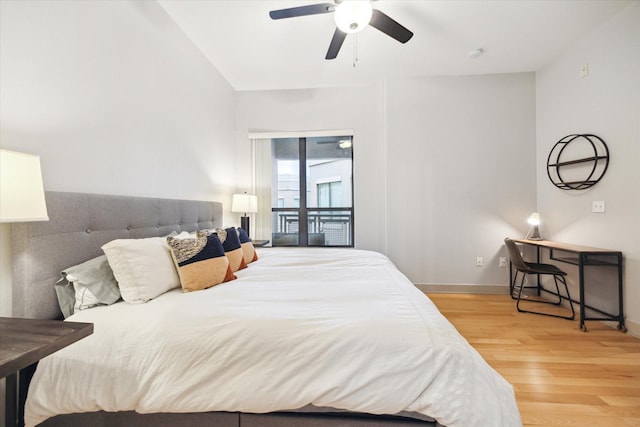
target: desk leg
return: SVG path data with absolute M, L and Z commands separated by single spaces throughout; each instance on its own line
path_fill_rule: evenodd
M 5 386 L 5 423 L 6 427 L 24 427 L 24 405 L 26 400 L 28 387 L 35 371 L 37 363 L 7 376 Z
M 579 294 L 580 302 L 579 300 L 580 312 L 580 323 L 579 325 L 581 330 L 585 332 L 588 330 L 585 324 L 585 303 L 584 280 L 584 258 L 583 254 L 579 254 Z
M 18 380 L 18 373 L 12 373 L 6 377 L 5 384 L 6 389 L 5 394 L 5 423 L 7 427 L 14 427 L 18 426 L 18 392 L 17 388 Z
M 540 297 L 541 295 L 541 283 L 540 274 L 537 274 L 537 296 Z M 537 263 L 541 263 L 540 250 L 541 252 L 540 246 L 536 246 L 536 255 Z
M 624 314 L 624 307 L 623 284 L 622 259 L 622 255 L 617 255 L 618 281 L 619 310 L 618 329 L 624 332 L 628 331 L 627 330 L 625 325 Z
M 35 372 L 38 363 L 35 363 L 23 369 L 19 372 L 18 381 L 18 391 L 17 420 L 16 427 L 24 427 L 24 412 L 28 389 L 32 378 Z

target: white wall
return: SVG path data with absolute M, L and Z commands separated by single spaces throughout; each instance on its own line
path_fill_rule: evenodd
M 503 245 L 504 237 L 523 237 L 527 231 L 526 218 L 535 208 L 535 89 L 533 73 L 459 77 L 421 78 L 392 82 L 388 85 L 387 106 L 387 163 L 388 255 L 414 283 L 491 285 L 508 283 L 507 269 L 498 267 L 499 257 L 507 255 Z M 484 267 L 476 267 L 477 256 L 483 257 Z
M 633 2 L 630 6 L 580 40 L 575 46 L 536 75 L 537 99 L 537 136 L 538 204 L 544 223 L 543 232 L 550 238 L 560 241 L 619 250 L 624 253 L 624 269 L 625 303 L 627 319 L 637 336 L 640 332 L 640 81 L 640 2 Z M 611 156 L 609 168 L 602 180 L 588 191 L 564 191 L 552 186 L 545 173 L 547 156 L 552 147 L 560 138 L 573 133 L 592 133 L 601 137 L 608 145 Z M 606 203 L 606 213 L 591 213 L 591 202 L 603 199 Z M 579 75 L 584 64 L 589 65 L 589 75 L 583 78 Z M 615 288 L 610 288 L 608 293 L 615 296 Z
M 220 200 L 224 202 L 235 189 L 235 91 L 155 2 L 127 1 L 78 2 L 74 1 L 2 1 L 1 5 L 0 106 L 2 113 L 0 135 L 2 147 L 41 155 L 45 189 L 50 190 Z
M 415 284 L 508 284 L 506 268 L 498 269 L 498 256 L 504 255 L 502 242 L 505 236 L 520 236 L 526 233 L 526 216 L 535 209 L 535 91 L 533 74 L 523 74 L 465 77 L 424 78 L 389 82 L 379 87 L 341 88 L 294 91 L 264 91 L 238 93 L 238 159 L 250 158 L 247 131 L 285 131 L 354 128 L 354 166 L 356 247 L 381 251 L 387 254 Z M 250 176 L 250 164 L 238 162 L 239 177 Z M 484 257 L 485 267 L 475 267 L 476 256 Z M 250 187 L 249 178 L 239 186 Z

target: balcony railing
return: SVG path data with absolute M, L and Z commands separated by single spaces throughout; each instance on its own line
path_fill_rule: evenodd
M 308 213 L 307 229 L 308 233 L 308 242 L 310 246 L 353 246 L 352 238 L 353 234 L 352 223 L 352 211 L 339 211 L 323 212 L 325 211 Z M 275 218 L 274 228 L 272 240 L 274 246 L 298 245 L 299 223 L 299 214 L 296 212 L 281 212 L 274 212 Z

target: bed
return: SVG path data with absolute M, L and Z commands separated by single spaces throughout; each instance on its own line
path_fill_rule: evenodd
M 94 323 L 94 334 L 40 361 L 31 383 L 25 407 L 26 427 L 85 426 L 370 426 L 520 426 L 521 422 L 512 387 L 485 362 L 426 297 L 383 254 L 353 249 L 317 248 L 257 248 L 257 259 L 234 273 L 236 278 L 204 290 L 186 293 L 174 288 L 144 303 L 134 304 L 122 301 L 75 312 L 67 320 Z M 53 286 L 64 269 L 102 254 L 101 246 L 117 239 L 140 239 L 221 227 L 223 210 L 219 203 L 70 193 L 46 192 L 50 222 L 13 225 L 14 271 L 14 316 L 53 319 L 62 317 Z

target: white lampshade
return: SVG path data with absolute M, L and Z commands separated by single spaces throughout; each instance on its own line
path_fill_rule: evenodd
M 232 212 L 253 213 L 257 213 L 257 196 L 244 193 L 245 194 L 234 194 L 232 200 Z
M 372 6 L 369 0 L 345 0 L 336 7 L 334 15 L 336 26 L 342 31 L 346 33 L 355 33 L 364 29 L 369 23 L 372 17 Z
M 44 193 L 39 156 L 0 149 L 0 222 L 18 222 L 41 221 L 49 220 L 46 207 Z
M 530 225 L 539 225 L 540 223 L 540 216 L 538 212 L 533 212 L 530 216 L 527 221 Z

